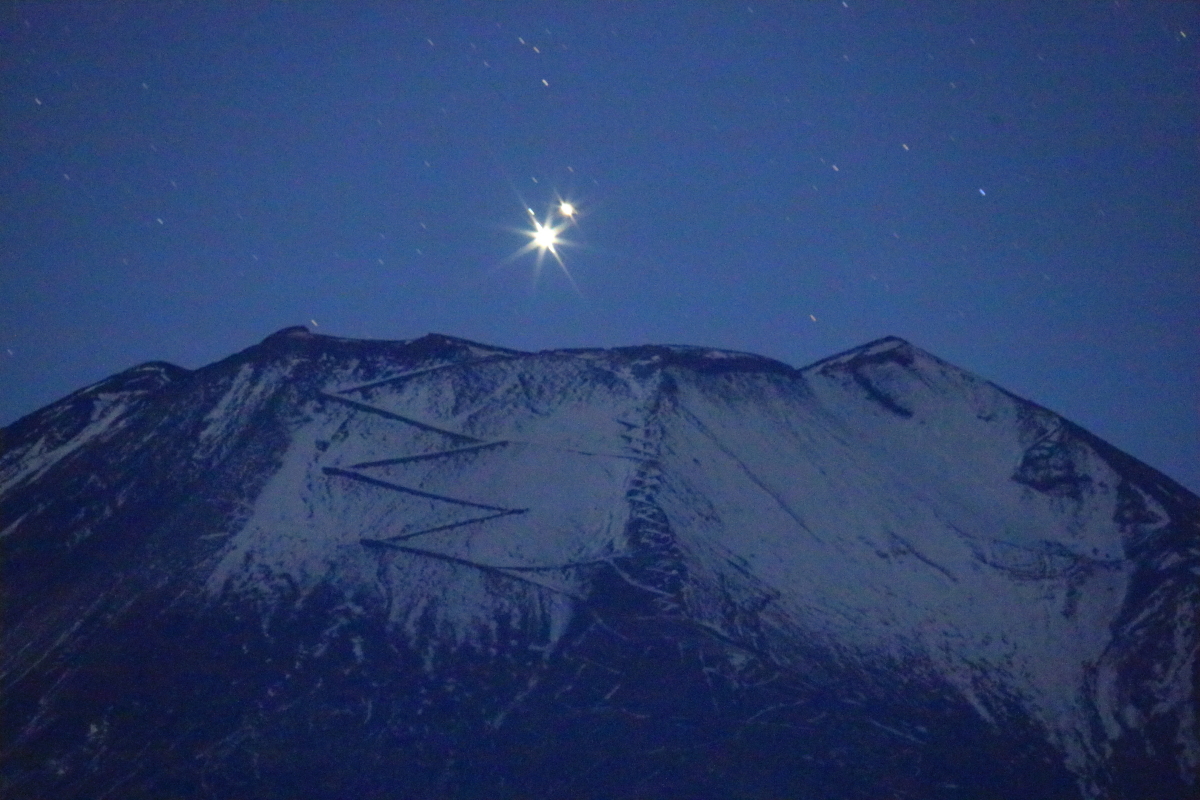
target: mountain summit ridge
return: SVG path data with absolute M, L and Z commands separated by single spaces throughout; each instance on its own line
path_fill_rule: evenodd
M 1063 418 L 891 336 L 798 368 L 748 353 L 675 345 L 523 352 L 438 334 L 393 343 L 336 338 L 292 327 L 220 362 L 192 371 L 152 361 L 89 386 L 6 427 L 0 462 L 0 597 L 6 610 L 0 649 L 0 704 L 9 748 L 0 755 L 0 786 L 8 797 L 186 794 L 190 796 L 602 797 L 745 796 L 876 797 L 883 790 L 928 796 L 1152 797 L 1193 791 L 1200 760 L 1195 691 L 1200 593 L 1200 499 Z

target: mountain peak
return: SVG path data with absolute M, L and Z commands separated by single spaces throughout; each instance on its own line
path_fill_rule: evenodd
M 900 337 L 887 336 L 822 359 L 803 369 L 811 370 L 862 363 L 868 361 L 880 361 L 893 360 L 910 362 L 916 352 L 932 358 L 931 356 Z
M 271 334 L 263 340 L 264 343 L 279 339 L 302 339 L 311 338 L 316 336 L 306 326 L 300 325 L 283 328 Z
M 1053 413 L 891 336 L 799 369 L 752 354 L 681 345 L 520 352 L 439 334 L 395 342 L 340 339 L 293 326 L 228 359 L 191 372 L 162 364 L 144 364 L 60 401 L 6 429 L 0 461 L 0 715 L 10 747 L 0 753 L 0 783 L 11 798 L 121 796 L 484 797 L 1039 796 L 1112 799 L 1188 795 L 1200 753 L 1195 726 L 1200 500 Z

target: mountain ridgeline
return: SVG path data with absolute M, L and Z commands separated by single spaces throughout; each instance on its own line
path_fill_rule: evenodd
M 535 798 L 1124 799 L 1197 797 L 1200 766 L 1197 683 L 1200 678 L 1200 498 L 1068 421 L 892 337 L 799 369 L 749 354 L 674 345 L 523 353 L 433 334 L 407 343 L 337 339 L 290 327 L 239 354 L 195 371 L 149 362 L 79 391 L 0 430 L 0 794 L 7 798 L 531 799 Z

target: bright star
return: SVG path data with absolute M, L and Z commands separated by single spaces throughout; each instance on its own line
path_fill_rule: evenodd
M 558 211 L 559 215 L 569 219 L 574 217 L 576 210 L 573 204 L 566 200 L 559 202 Z
M 579 291 L 578 287 L 560 255 L 558 247 L 572 243 L 561 238 L 561 234 L 573 224 L 574 207 L 564 201 L 557 208 L 558 215 L 564 220 L 556 225 L 554 221 L 554 211 L 548 212 L 544 221 L 539 221 L 532 209 L 526 209 L 530 219 L 531 227 L 516 231 L 530 238 L 528 243 L 504 260 L 510 261 L 532 252 L 536 253 L 535 281 L 540 274 L 547 252 L 551 255 L 575 290 Z M 571 214 L 565 213 L 564 205 L 569 207 Z
M 557 229 L 541 223 L 534 219 L 532 221 L 534 226 L 534 230 L 532 234 L 532 244 L 541 251 L 549 251 L 556 254 L 555 245 L 559 242 Z

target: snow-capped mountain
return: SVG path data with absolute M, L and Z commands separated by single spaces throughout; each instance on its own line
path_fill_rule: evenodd
M 151 362 L 84 389 L 3 429 L 0 444 L 0 793 L 7 798 L 1037 798 L 1186 798 L 1200 793 L 1197 679 L 1200 675 L 1200 498 L 1064 419 L 892 337 L 799 369 L 746 353 L 673 346 L 522 353 L 433 334 L 410 342 L 347 341 L 290 328 L 241 353 L 197 371 Z

